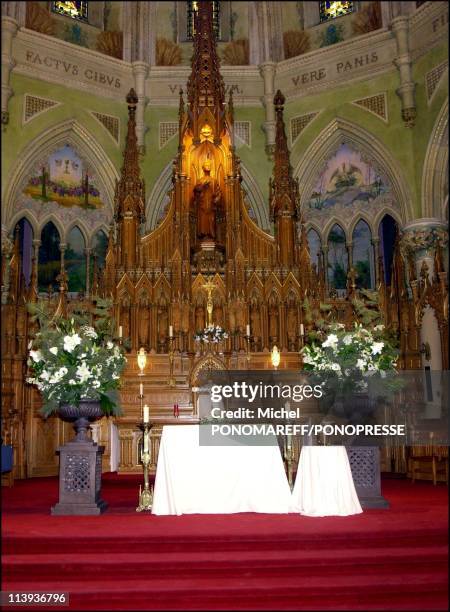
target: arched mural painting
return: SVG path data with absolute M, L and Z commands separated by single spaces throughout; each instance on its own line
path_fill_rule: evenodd
M 373 162 L 354 149 L 349 144 L 345 143 L 340 145 L 336 152 L 329 158 L 319 175 L 305 208 L 305 214 L 307 221 L 322 227 L 333 216 L 347 220 L 352 219 L 359 211 L 364 211 L 366 215 L 375 215 L 381 203 L 385 204 L 391 193 L 391 188 L 385 176 L 374 166 Z
M 84 222 L 90 227 L 102 224 L 108 224 L 110 215 L 101 195 L 93 169 L 82 159 L 71 145 L 67 144 L 53 152 L 45 158 L 35 163 L 33 169 L 26 179 L 18 203 L 19 207 L 30 211 L 37 220 L 48 215 L 56 215 L 65 226 L 75 220 Z

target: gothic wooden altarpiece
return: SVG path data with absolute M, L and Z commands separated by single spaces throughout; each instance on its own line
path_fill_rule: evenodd
M 226 101 L 213 32 L 211 3 L 201 1 L 197 12 L 191 75 L 187 84 L 187 104 L 180 90 L 178 154 L 173 162 L 172 187 L 168 211 L 158 227 L 145 235 L 145 188 L 140 173 L 135 117 L 138 98 L 132 89 L 127 96 L 129 119 L 121 176 L 116 186 L 114 222 L 111 227 L 104 271 L 95 269 L 90 298 L 84 298 L 84 307 L 92 308 L 96 295 L 113 298 L 115 321 L 130 349 L 121 392 L 123 415 L 115 420 L 119 436 L 120 459 L 119 472 L 141 471 L 138 461 L 139 382 L 136 352 L 143 346 L 148 355 L 145 379 L 145 402 L 151 406 L 153 470 L 163 423 L 196 421 L 198 413 L 196 391 L 197 375 L 203 368 L 262 369 L 271 367 L 270 350 L 277 344 L 282 354 L 281 369 L 301 369 L 302 329 L 306 333 L 315 324 L 305 318 L 305 298 L 314 307 L 327 300 L 339 320 L 350 325 L 357 317 L 351 302 L 357 291 L 353 269 L 349 270 L 346 293 L 338 298 L 328 287 L 322 257 L 315 266 L 311 264 L 305 225 L 299 206 L 299 186 L 293 176 L 283 118 L 284 97 L 279 90 L 275 96 L 276 138 L 269 201 L 274 236 L 260 229 L 250 217 L 241 184 L 240 162 L 234 148 L 232 96 Z M 38 416 L 39 398 L 35 390 L 24 384 L 27 340 L 33 332 L 24 303 L 37 300 L 37 262 L 34 258 L 30 286 L 27 291 L 21 272 L 18 233 L 2 261 L 2 355 L 2 419 L 15 447 L 16 477 L 57 473 L 54 449 L 67 439 L 68 431 L 57 418 L 45 422 Z M 424 266 L 418 279 L 413 262 L 414 243 L 397 241 L 389 287 L 385 284 L 381 258 L 376 260 L 376 280 L 385 321 L 400 337 L 400 367 L 421 368 L 420 341 L 421 316 L 427 304 L 435 310 L 442 342 L 443 368 L 447 353 L 448 303 L 446 280 L 439 243 L 435 250 L 434 274 L 430 278 Z M 206 283 L 212 283 L 212 321 L 229 332 L 226 340 L 212 347 L 194 341 L 194 333 L 204 328 L 208 320 Z M 80 300 L 68 299 L 65 271 L 62 267 L 55 307 L 63 312 L 80 305 Z M 109 421 L 104 418 L 95 435 L 105 447 L 104 468 L 109 469 L 112 441 Z M 172 416 L 174 403 L 179 405 L 181 419 L 174 420 Z

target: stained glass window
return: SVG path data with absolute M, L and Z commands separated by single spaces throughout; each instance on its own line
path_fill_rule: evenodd
M 321 253 L 321 241 L 318 233 L 314 229 L 310 229 L 307 235 L 311 263 L 315 265 L 317 271 L 319 267 L 319 260 Z
M 41 244 L 39 248 L 38 259 L 38 283 L 40 292 L 46 292 L 51 285 L 54 292 L 58 287 L 57 277 L 60 272 L 61 266 L 60 235 L 54 224 L 51 221 L 46 224 L 41 233 Z
M 350 1 L 319 1 L 320 22 L 324 22 L 347 14 L 353 12 L 354 8 L 354 2 Z
M 368 225 L 365 221 L 360 220 L 354 229 L 352 238 L 353 246 L 353 266 L 357 274 L 356 285 L 359 288 L 373 288 L 374 284 L 373 253 L 373 249 L 371 241 L 372 236 Z
M 348 259 L 345 234 L 343 230 L 339 225 L 335 224 L 330 231 L 328 238 L 328 278 L 329 286 L 339 290 L 344 290 L 346 287 L 348 267 Z
M 88 1 L 53 1 L 52 4 L 52 11 L 59 14 L 78 20 L 84 21 L 88 21 Z
M 25 279 L 26 288 L 28 287 L 31 279 L 33 246 L 32 247 L 33 235 L 33 230 L 31 225 L 26 218 L 22 218 L 19 222 L 19 238 L 22 267 L 22 272 Z
M 65 255 L 65 266 L 68 277 L 68 292 L 83 292 L 86 288 L 86 264 L 85 241 L 83 236 L 78 227 L 74 227 L 69 233 Z
M 191 0 L 187 2 L 187 39 L 192 40 L 195 33 L 195 20 L 194 16 L 198 13 L 198 0 Z M 213 0 L 212 4 L 213 8 L 213 29 L 216 39 L 220 39 L 220 2 Z
M 396 221 L 389 215 L 385 215 L 381 221 L 379 228 L 380 246 L 380 250 L 382 258 L 384 271 L 384 278 L 386 285 L 391 285 L 391 270 L 392 266 L 395 243 L 398 232 L 398 227 Z

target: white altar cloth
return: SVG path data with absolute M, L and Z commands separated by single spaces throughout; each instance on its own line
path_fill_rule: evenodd
M 311 516 L 345 516 L 362 513 L 362 509 L 356 492 L 346 449 L 342 446 L 304 446 L 301 451 L 295 483 L 292 495 L 292 509 L 304 515 Z
M 160 446 L 154 490 L 152 513 L 158 515 L 174 515 L 203 513 L 220 514 L 247 512 L 270 513 L 289 513 L 291 503 L 291 494 L 278 445 L 270 446 L 199 446 L 199 425 L 176 425 L 164 426 Z

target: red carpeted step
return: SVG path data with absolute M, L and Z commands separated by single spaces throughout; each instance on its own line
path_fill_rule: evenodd
M 140 572 L 153 577 L 165 577 L 169 580 L 181 573 L 194 577 L 200 572 L 212 578 L 216 576 L 232 575 L 236 572 L 247 572 L 269 571 L 273 574 L 301 572 L 302 576 L 320 573 L 326 569 L 327 575 L 342 574 L 346 572 L 370 573 L 376 571 L 380 574 L 392 572 L 392 566 L 401 564 L 404 572 L 423 566 L 425 558 L 427 570 L 438 569 L 445 566 L 448 551 L 445 545 L 425 548 L 391 548 L 388 556 L 385 549 L 371 549 L 369 557 L 366 551 L 341 550 L 317 551 L 292 551 L 280 550 L 266 551 L 263 556 L 257 551 L 242 551 L 237 558 L 233 552 L 217 551 L 207 554 L 196 552 L 174 553 L 117 553 L 113 557 L 101 558 L 95 553 L 79 554 L 3 555 L 3 580 L 13 579 L 17 582 L 21 579 L 27 581 L 31 575 L 34 580 L 56 574 L 60 570 L 64 571 L 68 581 L 74 579 L 97 580 L 97 570 L 108 574 L 119 572 L 122 580 L 133 578 Z
M 388 549 L 392 547 L 407 546 L 414 542 L 414 546 L 439 545 L 447 540 L 447 533 L 441 529 L 431 529 L 425 532 L 391 532 L 364 534 L 341 535 L 337 534 L 318 537 L 318 535 L 302 536 L 298 532 L 289 537 L 278 535 L 267 536 L 262 532 L 259 537 L 229 537 L 225 538 L 218 536 L 203 537 L 199 536 L 189 538 L 185 537 L 174 538 L 169 535 L 156 537 L 145 536 L 113 537 L 84 537 L 78 534 L 67 537 L 14 537 L 4 536 L 3 541 L 3 553 L 26 554 L 31 553 L 52 552 L 56 553 L 62 550 L 69 550 L 74 553 L 82 553 L 92 548 L 100 554 L 109 554 L 118 553 L 126 549 L 139 550 L 145 540 L 148 549 L 157 552 L 181 552 L 193 546 L 200 552 L 213 552 L 218 548 L 238 552 L 251 548 L 263 551 L 279 545 L 286 550 L 325 550 L 331 547 L 354 549 L 372 547 L 383 547 Z
M 135 513 L 136 497 L 134 489 L 139 480 L 111 476 L 104 479 L 104 496 L 110 503 L 110 511 L 99 517 L 51 517 L 48 512 L 57 492 L 57 479 L 37 479 L 21 482 L 6 493 L 3 517 L 3 589 L 37 590 L 58 589 L 70 592 L 70 610 L 204 610 L 208 609 L 263 610 L 447 610 L 447 489 L 427 483 L 383 482 L 384 493 L 391 504 L 390 510 L 376 510 L 350 517 L 309 518 L 296 515 L 260 515 L 256 514 L 159 517 Z

